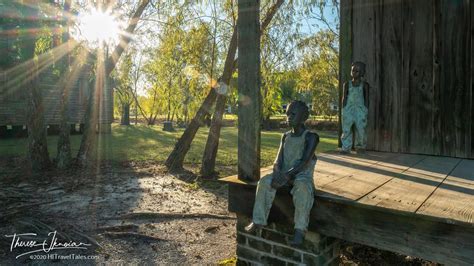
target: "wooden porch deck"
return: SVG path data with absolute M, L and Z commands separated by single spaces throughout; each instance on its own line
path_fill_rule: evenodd
M 335 152 L 319 154 L 315 174 L 316 199 L 311 216 L 309 229 L 331 236 L 346 240 L 452 265 L 474 265 L 474 160 L 435 156 L 393 153 L 371 152 L 361 155 L 341 155 Z M 222 179 L 229 183 L 229 210 L 251 216 L 256 183 L 245 183 L 233 176 Z M 285 219 L 291 223 L 293 210 L 290 196 L 287 192 L 279 191 L 270 215 L 270 220 L 277 221 Z M 271 167 L 262 168 L 261 175 L 271 172 Z
M 443 219 L 450 223 L 465 223 L 474 226 L 474 160 L 456 158 L 421 155 L 373 152 L 368 152 L 363 155 L 340 155 L 336 153 L 330 153 L 320 154 L 315 176 L 315 183 L 318 195 L 325 197 L 333 197 L 361 204 L 402 211 L 416 215 L 425 215 Z

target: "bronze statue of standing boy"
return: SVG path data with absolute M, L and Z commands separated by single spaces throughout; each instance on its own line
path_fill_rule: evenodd
M 341 138 L 342 146 L 341 153 L 350 153 L 352 146 L 352 126 L 355 126 L 355 147 L 358 152 L 364 152 L 366 148 L 367 138 L 366 128 L 367 126 L 368 106 L 369 88 L 369 84 L 363 80 L 366 70 L 366 66 L 363 62 L 355 61 L 351 67 L 351 80 L 344 83 L 343 87 L 342 110 L 342 133 Z

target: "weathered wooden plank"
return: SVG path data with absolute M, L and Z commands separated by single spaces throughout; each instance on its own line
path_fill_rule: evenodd
M 352 173 L 348 176 L 338 179 L 333 182 L 328 183 L 322 187 L 319 188 L 322 192 L 336 196 L 338 198 L 343 198 L 349 201 L 353 201 L 357 200 L 381 185 L 388 181 L 392 177 L 382 174 L 377 174 L 368 172 L 361 170 L 359 170 Z
M 428 175 L 436 178 L 440 178 L 444 179 L 456 166 L 456 165 L 462 160 L 458 158 L 442 157 L 429 156 L 424 160 L 407 170 L 407 172 Z
M 327 152 L 319 154 L 317 155 L 320 157 L 325 157 L 332 158 L 336 157 L 339 161 L 348 162 L 352 163 L 355 168 L 358 164 L 362 163 L 362 165 L 366 164 L 368 165 L 378 161 L 381 161 L 390 159 L 399 155 L 396 153 L 367 151 L 365 154 L 360 154 L 341 155 L 340 153 L 336 152 Z
M 382 86 L 383 70 L 384 66 L 382 57 L 383 51 L 382 35 L 384 30 L 383 27 L 383 0 L 373 1 L 373 9 L 374 35 L 373 39 L 374 45 L 374 50 L 375 64 L 369 68 L 375 73 L 373 84 L 370 87 L 374 87 L 373 94 L 375 105 L 373 109 L 374 112 L 372 125 L 374 137 L 373 139 L 375 150 L 380 151 L 390 151 L 390 141 L 384 141 L 387 135 L 384 132 L 385 127 L 389 124 L 391 119 L 385 116 L 383 111 L 384 105 L 387 105 L 383 98 L 384 89 Z
M 238 13 L 239 17 L 237 29 L 238 29 L 238 59 L 239 69 L 238 86 L 239 90 L 238 127 L 239 132 L 238 135 L 238 168 L 239 178 L 259 180 L 260 170 L 260 141 L 261 103 L 262 99 L 260 91 L 260 33 L 259 10 L 260 2 L 252 0 L 238 0 Z
M 339 92 L 339 106 L 342 107 L 342 89 L 344 81 L 350 80 L 350 74 L 352 55 L 352 0 L 340 0 L 340 10 L 341 14 L 340 19 L 341 19 L 340 23 L 339 54 L 339 82 L 338 86 Z M 342 108 L 339 108 L 338 113 L 339 117 L 338 124 L 338 146 L 341 147 L 341 142 L 340 138 L 342 134 L 342 117 L 341 112 Z
M 470 126 L 470 149 L 468 153 L 468 157 L 474 159 L 474 121 L 473 123 L 472 119 L 474 116 L 474 3 L 469 2 L 470 6 L 470 42 L 471 40 L 470 53 L 470 88 L 469 92 L 471 96 L 467 98 L 470 98 L 470 104 L 471 108 L 470 115 L 471 119 Z
M 375 116 L 375 111 L 378 104 L 378 88 L 379 82 L 378 80 L 376 51 L 378 39 L 376 35 L 376 9 L 378 9 L 378 0 L 370 0 L 366 1 L 352 1 L 353 6 L 352 13 L 352 57 L 352 61 L 363 61 L 366 65 L 366 71 L 365 80 L 370 84 L 369 95 L 368 122 L 367 127 L 367 149 L 376 149 L 375 140 L 376 131 L 375 130 L 376 123 Z
M 331 154 L 321 154 L 318 156 L 318 160 L 314 174 L 314 180 L 316 188 L 321 188 L 328 184 L 333 182 L 344 177 L 353 176 L 353 173 L 358 169 L 366 168 L 378 163 L 378 160 L 371 160 L 367 159 L 357 160 L 348 156 L 338 156 Z M 393 153 L 391 157 L 395 156 Z M 382 156 L 377 158 L 381 158 Z
M 472 151 L 471 148 L 471 138 L 473 133 L 471 130 L 474 118 L 474 113 L 472 113 L 472 88 L 469 77 L 471 73 L 469 69 L 470 68 L 471 46 L 471 39 L 470 34 L 474 34 L 471 29 L 471 9 L 472 1 L 468 0 L 464 0 L 461 9 L 463 19 L 462 30 L 459 35 L 459 37 L 463 42 L 461 46 L 463 50 L 458 51 L 457 64 L 462 66 L 458 69 L 456 77 L 461 79 L 462 87 L 462 96 L 457 96 L 461 99 L 462 106 L 457 114 L 461 127 L 456 127 L 457 149 L 456 156 L 458 157 L 469 158 Z
M 465 157 L 466 153 L 466 143 L 464 134 L 469 134 L 466 126 L 472 123 L 472 116 L 469 115 L 467 98 L 468 94 L 468 84 L 466 78 L 468 74 L 469 64 L 468 44 L 469 28 L 469 9 L 466 1 L 461 0 L 459 1 L 441 0 L 440 3 L 442 12 L 440 20 L 441 40 L 440 60 L 441 68 L 440 85 L 441 95 L 441 104 L 440 108 L 441 116 L 441 131 L 443 138 L 442 155 Z
M 359 205 L 349 205 L 344 202 L 330 201 L 321 197 L 316 199 L 316 205 L 311 216 L 309 230 L 315 230 L 325 235 L 378 248 L 442 263 L 449 265 L 472 265 L 474 261 L 474 227 L 447 223 L 419 215 L 414 216 L 401 212 L 389 212 L 381 208 L 369 208 Z
M 252 182 L 245 181 L 238 179 L 238 175 L 232 175 L 234 176 L 230 176 L 220 179 L 219 180 L 219 181 L 228 182 L 232 182 L 238 184 L 245 185 L 250 184 L 254 184 L 258 183 L 256 181 Z M 261 168 L 260 171 L 260 176 L 262 177 L 272 172 L 273 166 L 266 166 L 268 167 Z
M 452 172 L 433 194 L 419 209 L 417 213 L 439 217 L 449 220 L 456 220 L 474 224 L 474 160 L 468 160 L 464 159 Z
M 381 10 L 381 23 L 380 27 L 381 45 L 382 54 L 381 55 L 381 61 L 379 73 L 381 82 L 380 91 L 380 101 L 378 106 L 377 125 L 377 134 L 379 138 L 377 142 L 377 150 L 397 152 L 400 152 L 400 118 L 399 114 L 402 80 L 402 37 L 403 33 L 402 8 L 402 0 L 382 0 L 380 8 Z
M 400 154 L 399 156 L 395 157 L 389 161 L 387 160 L 381 160 L 377 165 L 385 168 L 403 171 L 408 167 L 412 167 L 415 163 L 421 162 L 423 160 L 427 157 L 426 155 L 412 154 Z
M 389 159 L 378 162 L 372 165 L 359 168 L 352 172 L 350 176 L 346 176 L 329 183 L 319 188 L 323 192 L 327 193 L 353 201 L 358 200 L 370 193 L 390 180 L 395 176 L 407 168 L 394 167 L 390 165 L 404 160 L 404 164 L 413 165 L 424 157 L 407 156 L 407 159 L 403 160 L 398 157 L 394 157 Z
M 432 134 L 431 138 L 432 140 L 432 144 L 434 147 L 432 155 L 440 155 L 442 149 L 443 135 L 441 129 L 441 116 L 440 112 L 441 100 L 440 78 L 441 74 L 440 55 L 441 57 L 440 49 L 441 51 L 441 33 L 440 29 L 441 17 L 442 11 L 440 5 L 440 0 L 434 0 L 432 5 L 433 19 L 433 87 L 433 102 L 432 104 L 434 108 L 432 110 Z
M 404 171 L 394 175 L 391 180 L 364 197 L 358 202 L 369 205 L 374 205 L 382 207 L 410 212 L 414 212 L 422 205 L 459 161 L 460 159 L 435 157 L 429 156 L 417 164 L 418 159 L 413 155 L 412 159 L 406 161 L 412 163 L 411 167 L 406 165 Z M 433 172 L 429 171 L 433 168 Z M 408 155 L 403 157 L 407 158 Z M 414 171 L 409 170 L 414 169 Z
M 404 38 L 410 39 L 410 43 L 404 47 L 404 58 L 407 62 L 408 72 L 405 72 L 403 78 L 407 80 L 409 92 L 405 96 L 409 99 L 403 99 L 408 101 L 408 118 L 405 124 L 401 126 L 405 131 L 408 139 L 407 150 L 412 153 L 432 154 L 433 150 L 433 146 L 430 139 L 432 127 L 431 116 L 432 111 L 433 85 L 432 70 L 433 44 L 433 28 L 432 24 L 433 18 L 432 8 L 426 8 L 431 6 L 432 0 L 421 0 L 419 1 L 405 1 L 403 6 L 406 6 L 404 14 Z

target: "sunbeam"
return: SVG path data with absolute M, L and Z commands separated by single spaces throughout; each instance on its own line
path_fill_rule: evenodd
M 36 58 L 32 58 L 26 61 L 7 70 L 5 73 L 7 77 L 11 77 L 3 84 L 2 92 L 6 95 L 13 93 L 18 89 L 23 88 L 23 86 L 33 78 L 33 75 L 36 70 L 38 75 L 63 57 L 70 52 L 77 46 L 77 42 L 70 40 L 40 55 Z M 37 60 L 37 69 L 35 69 L 35 60 Z

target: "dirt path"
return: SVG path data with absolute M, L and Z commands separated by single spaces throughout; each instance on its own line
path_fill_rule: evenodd
M 164 173 L 160 167 L 151 166 L 139 169 L 113 169 L 101 174 L 73 174 L 65 178 L 53 177 L 47 182 L 22 182 L 8 189 L 0 190 L 0 196 L 7 197 L 31 195 L 26 204 L 22 202 L 15 208 L 11 205 L 5 212 L 23 208 L 18 206 L 39 203 L 43 204 L 24 208 L 22 212 L 7 215 L 6 220 L 1 223 L 0 232 L 3 236 L 15 233 L 34 232 L 38 233 L 37 242 L 50 238 L 44 234 L 57 229 L 61 242 L 68 241 L 82 242 L 93 245 L 84 250 L 56 250 L 48 252 L 63 255 L 71 254 L 94 255 L 94 259 L 81 260 L 41 259 L 30 259 L 28 254 L 15 260 L 15 256 L 32 249 L 29 248 L 9 250 L 12 238 L 3 238 L 0 244 L 0 264 L 27 263 L 40 265 L 54 262 L 58 264 L 95 264 L 99 263 L 114 264 L 213 264 L 235 256 L 235 216 L 227 212 L 227 187 L 214 181 L 194 182 L 192 175 L 177 176 Z M 48 254 L 43 251 L 35 254 Z

